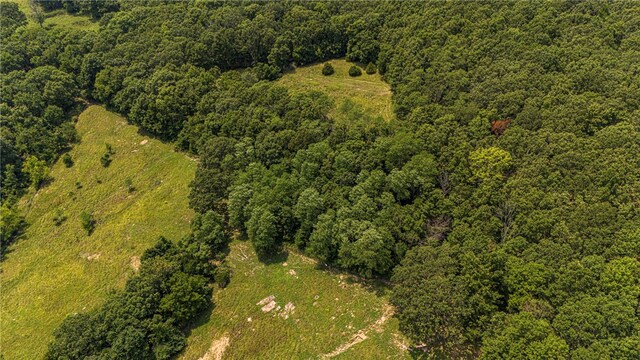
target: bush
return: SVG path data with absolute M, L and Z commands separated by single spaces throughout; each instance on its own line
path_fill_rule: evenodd
M 126 178 L 125 181 L 125 185 L 129 193 L 131 193 L 135 191 L 136 190 L 134 186 L 133 187 L 133 182 L 131 178 Z
M 111 156 L 111 155 L 115 154 L 110 144 L 105 144 L 106 150 L 106 151 L 100 159 L 101 163 L 103 167 L 108 167 L 112 161 Z
M 329 63 L 325 63 L 322 69 L 322 74 L 326 76 L 332 75 L 335 72 L 333 66 Z
M 103 167 L 108 167 L 112 161 L 109 154 L 107 153 L 105 153 L 100 159 L 101 163 Z
M 365 69 L 365 72 L 370 75 L 375 74 L 377 70 L 375 65 L 371 62 L 369 62 Z
M 63 155 L 62 160 L 66 167 L 68 168 L 72 167 L 74 163 L 71 157 L 68 153 L 67 153 Z
M 349 76 L 354 77 L 360 76 L 362 74 L 361 70 L 358 66 L 354 65 L 350 67 L 348 72 Z
M 220 288 L 224 288 L 229 284 L 230 280 L 231 272 L 230 268 L 225 265 L 220 265 L 216 270 L 214 275 L 214 279 Z
M 80 215 L 81 224 L 83 229 L 87 232 L 87 235 L 92 235 L 90 234 L 94 231 L 96 222 L 92 214 L 83 211 Z
M 67 218 L 66 216 L 61 209 L 56 209 L 54 213 L 53 220 L 55 226 L 60 226 Z

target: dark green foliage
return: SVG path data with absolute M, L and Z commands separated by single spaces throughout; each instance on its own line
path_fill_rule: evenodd
M 96 222 L 92 214 L 84 211 L 80 213 L 80 220 L 82 228 L 86 231 L 87 235 L 91 235 L 94 230 L 95 230 Z
M 638 48 L 637 4 L 630 2 L 335 2 L 237 3 L 83 2 L 46 2 L 42 6 L 103 17 L 99 34 L 21 26 L 25 20 L 11 7 L 16 19 L 3 17 L 2 92 L 0 101 L 2 162 L 3 234 L 17 234 L 15 199 L 29 183 L 40 183 L 41 160 L 48 166 L 75 138 L 70 120 L 77 95 L 87 95 L 113 108 L 144 129 L 200 157 L 189 201 L 199 215 L 194 221 L 193 234 L 174 244 L 164 241 L 145 254 L 141 274 L 133 278 L 124 293 L 109 300 L 99 313 L 70 322 L 52 345 L 50 357 L 110 357 L 164 358 L 175 355 L 184 345 L 184 337 L 178 328 L 206 307 L 207 282 L 219 274 L 210 261 L 226 246 L 231 230 L 247 236 L 263 259 L 289 241 L 321 261 L 367 276 L 394 276 L 393 303 L 397 306 L 401 329 L 428 353 L 445 358 L 638 358 L 638 335 L 638 199 L 640 143 L 637 58 Z M 380 72 L 391 85 L 395 118 L 391 123 L 373 118 L 353 102 L 335 105 L 321 93 L 292 94 L 270 82 L 288 67 L 341 57 L 367 65 L 366 73 Z M 509 125 L 492 134 L 496 120 Z M 348 74 L 358 76 L 362 71 L 355 64 Z M 72 328 L 86 328 L 81 337 Z
M 215 252 L 219 252 L 223 250 L 229 242 L 229 238 L 225 231 L 224 224 L 224 220 L 222 216 L 212 211 L 207 211 L 206 213 L 197 215 L 193 220 L 191 226 L 193 235 L 195 240 L 200 243 L 205 244 Z
M 25 15 L 19 8 L 17 4 L 13 2 L 0 2 L 0 39 L 4 39 L 11 35 L 17 28 L 26 24 L 27 23 L 27 19 Z
M 127 178 L 126 178 L 124 183 L 126 188 L 129 193 L 135 192 L 136 190 L 135 186 L 133 184 L 133 180 L 129 177 Z
M 259 256 L 263 257 L 274 253 L 278 250 L 281 239 L 278 238 L 278 231 L 276 225 L 277 218 L 267 209 L 263 208 L 257 208 L 253 210 L 247 224 L 247 232 L 249 239 L 252 243 L 254 248 Z
M 6 249 L 22 232 L 26 224 L 25 225 L 24 217 L 20 213 L 15 200 L 5 200 L 0 207 L 0 260 L 3 259 Z
M 105 144 L 106 152 L 101 156 L 100 161 L 103 167 L 108 167 L 112 161 L 111 155 L 115 154 L 110 144 Z
M 323 75 L 328 76 L 334 74 L 335 71 L 334 70 L 333 66 L 329 63 L 328 62 L 323 65 L 322 72 Z
M 370 75 L 375 74 L 377 70 L 375 65 L 371 62 L 369 62 L 365 69 L 365 72 Z
M 67 153 L 63 155 L 62 160 L 66 167 L 69 168 L 73 166 L 74 162 L 71 157 L 71 156 Z
M 231 270 L 228 266 L 222 265 L 217 267 L 215 273 L 214 278 L 219 287 L 222 288 L 226 287 L 229 283 L 231 279 Z
M 201 268 L 192 264 L 193 259 L 183 254 L 191 252 L 187 248 L 192 245 L 207 246 L 190 236 L 176 244 L 161 237 L 154 247 L 147 250 L 141 258 L 140 272 L 128 280 L 124 290 L 113 293 L 103 306 L 87 314 L 69 316 L 56 331 L 47 355 L 48 359 L 97 357 L 106 355 L 116 358 L 171 359 L 182 350 L 187 343 L 183 331 L 190 322 L 211 305 L 211 289 L 208 279 L 201 274 L 191 270 Z M 208 264 L 209 258 L 198 260 Z
M 349 76 L 354 77 L 356 77 L 362 75 L 362 72 L 360 68 L 356 65 L 352 65 L 349 69 L 348 72 Z
M 60 226 L 67 218 L 63 211 L 59 208 L 55 210 L 54 215 L 52 219 L 54 223 L 56 226 Z

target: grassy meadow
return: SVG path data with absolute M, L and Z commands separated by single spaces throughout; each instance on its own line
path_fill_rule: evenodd
M 181 359 L 186 360 L 212 360 L 224 352 L 223 359 L 321 359 L 325 358 L 348 359 L 400 359 L 411 358 L 404 348 L 406 342 L 399 332 L 397 319 L 392 317 L 392 310 L 387 301 L 387 288 L 381 284 L 363 282 L 353 276 L 319 267 L 316 262 L 291 250 L 285 255 L 260 263 L 249 242 L 233 241 L 229 255 L 226 260 L 232 270 L 231 283 L 224 289 L 214 289 L 214 309 L 203 317 L 201 324 L 193 329 L 188 339 L 188 345 Z
M 378 73 L 369 75 L 362 68 L 362 76 L 352 77 L 348 76 L 348 69 L 354 64 L 341 59 L 327 61 L 334 67 L 335 73 L 329 76 L 323 76 L 322 69 L 324 63 L 320 63 L 296 68 L 284 74 L 277 82 L 294 91 L 307 91 L 316 90 L 324 92 L 335 101 L 336 109 L 340 108 L 346 101 L 351 101 L 372 116 L 379 116 L 388 121 L 394 118 L 391 102 L 391 92 L 390 85 L 383 81 Z M 330 115 L 338 115 L 335 109 Z
M 176 240 L 189 232 L 189 223 L 194 213 L 188 207 L 188 184 L 194 176 L 196 163 L 183 154 L 174 152 L 172 146 L 139 134 L 135 126 L 127 124 L 124 119 L 100 106 L 91 106 L 78 117 L 77 129 L 82 141 L 69 152 L 75 164 L 68 169 L 60 160 L 51 169 L 52 181 L 36 193 L 25 196 L 21 205 L 29 225 L 24 236 L 12 246 L 1 266 L 0 350 L 5 359 L 41 359 L 53 332 L 67 314 L 89 310 L 100 305 L 110 290 L 122 286 L 134 270 L 136 259 L 162 235 Z M 97 223 L 94 231 L 89 237 L 83 229 L 79 217 L 82 211 L 92 212 Z M 111 144 L 114 152 L 110 166 L 103 167 L 99 159 L 105 152 L 106 143 Z M 56 227 L 53 217 L 60 214 L 67 219 Z M 130 192 L 126 184 L 128 178 L 135 190 Z

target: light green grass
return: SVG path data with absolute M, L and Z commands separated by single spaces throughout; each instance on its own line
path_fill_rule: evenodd
M 62 9 L 46 13 L 46 18 L 44 22 L 44 26 L 72 28 L 74 29 L 81 30 L 97 31 L 99 28 L 99 23 L 92 20 L 91 17 L 82 15 L 72 15 L 67 13 Z M 30 5 L 28 0 L 8 0 L 11 2 L 17 3 L 21 11 L 27 16 L 28 24 L 27 26 L 38 26 L 38 25 L 33 18 Z
M 172 150 L 172 146 L 139 134 L 136 127 L 128 124 L 122 118 L 100 106 L 91 106 L 80 115 L 77 127 L 81 140 L 70 152 L 75 164 L 68 169 L 60 161 L 54 165 L 51 173 L 53 181 L 33 196 L 30 204 L 25 200 L 21 206 L 29 225 L 25 235 L 14 244 L 1 267 L 0 284 L 1 288 L 0 350 L 5 359 L 42 359 L 54 330 L 68 314 L 85 311 L 99 306 L 111 289 L 122 287 L 127 277 L 133 273 L 131 265 L 132 257 L 140 255 L 162 235 L 176 240 L 189 232 L 189 223 L 193 213 L 188 207 L 188 184 L 194 176 L 196 163 L 183 155 Z M 97 221 L 95 232 L 88 237 L 81 227 L 78 215 L 83 211 L 92 211 Z M 103 168 L 99 159 L 105 151 L 105 143 L 110 143 L 115 152 L 111 166 Z M 68 218 L 61 226 L 55 226 L 52 220 L 55 210 L 60 208 Z M 126 178 L 131 178 L 136 191 L 129 193 L 125 185 Z M 77 190 L 76 182 L 83 187 Z
M 93 31 L 97 31 L 99 28 L 99 23 L 94 21 L 88 16 L 71 15 L 61 10 L 57 10 L 56 12 L 49 13 L 50 16 L 48 16 L 44 23 L 46 27 L 47 26 L 62 27 L 71 28 L 79 30 Z
M 392 120 L 394 116 L 392 111 L 390 86 L 382 80 L 380 74 L 367 75 L 362 68 L 362 75 L 358 77 L 352 77 L 348 76 L 348 70 L 353 64 L 341 59 L 335 59 L 328 62 L 334 67 L 335 73 L 329 76 L 322 75 L 323 63 L 300 67 L 286 73 L 277 82 L 294 91 L 307 91 L 316 90 L 324 92 L 330 96 L 336 103 L 336 108 L 340 108 L 345 101 L 349 100 L 362 107 L 365 111 L 374 116 L 380 116 L 386 120 Z M 330 115 L 336 115 L 335 110 Z
M 348 275 L 317 268 L 314 261 L 291 251 L 286 257 L 265 263 L 259 261 L 249 243 L 234 241 L 227 260 L 233 272 L 231 282 L 227 288 L 215 291 L 214 296 L 215 307 L 204 324 L 194 329 L 188 340 L 188 346 L 181 358 L 185 360 L 198 359 L 206 353 L 213 341 L 228 335 L 229 344 L 224 353 L 224 359 L 316 359 L 351 341 L 362 330 L 366 338 L 335 358 L 348 359 L 401 359 L 410 357 L 402 348 L 403 338 L 399 333 L 397 319 L 390 316 L 387 294 L 388 290 L 382 286 L 367 285 Z M 275 301 L 281 308 L 264 313 L 257 302 L 271 295 L 275 296 Z M 282 310 L 289 301 L 296 307 L 287 320 L 281 317 Z

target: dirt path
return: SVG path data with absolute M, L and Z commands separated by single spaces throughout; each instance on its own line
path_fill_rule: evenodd
M 203 356 L 198 359 L 200 360 L 221 360 L 225 350 L 229 344 L 230 337 L 225 336 L 213 341 L 209 349 Z
M 324 359 L 328 359 L 339 355 L 343 353 L 355 345 L 367 339 L 367 334 L 373 330 L 377 332 L 381 332 L 383 326 L 389 318 L 393 315 L 394 311 L 393 307 L 387 304 L 384 308 L 383 314 L 376 321 L 365 328 L 359 331 L 351 337 L 349 341 L 340 345 L 336 349 L 329 353 L 321 355 L 320 358 Z

